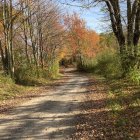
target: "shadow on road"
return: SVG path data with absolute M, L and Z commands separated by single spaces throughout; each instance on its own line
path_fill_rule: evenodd
M 87 119 L 92 114 L 88 110 L 94 110 L 101 109 L 105 106 L 102 104 L 103 100 L 92 100 L 84 101 L 83 99 L 92 92 L 96 92 L 96 90 L 88 90 L 88 87 L 96 83 L 93 82 L 89 82 L 87 77 L 80 74 L 71 70 L 65 71 L 65 72 L 64 78 L 65 77 L 70 79 L 67 82 L 55 85 L 55 89 L 48 92 L 44 93 L 37 97 L 26 103 L 21 105 L 13 110 L 9 111 L 8 115 L 4 117 L 0 118 L 0 139 L 4 140 L 8 139 L 9 140 L 17 140 L 28 139 L 39 140 L 48 139 L 57 140 L 70 139 L 75 132 L 76 134 L 76 127 L 79 122 L 81 125 L 85 125 L 86 117 Z M 97 112 L 92 115 L 97 116 L 102 116 L 102 112 Z M 84 122 L 81 122 L 78 117 L 83 118 Z M 84 111 L 86 106 L 88 108 L 86 114 Z M 104 92 L 101 89 L 100 92 Z

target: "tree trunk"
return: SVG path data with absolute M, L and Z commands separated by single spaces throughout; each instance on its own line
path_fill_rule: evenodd
M 2 44 L 0 39 L 0 49 L 2 62 L 4 72 L 6 69 L 5 60 L 4 53 L 2 48 Z
M 3 25 L 4 29 L 5 41 L 5 60 L 4 58 L 5 64 L 5 70 L 7 74 L 11 76 L 11 78 L 14 78 L 14 61 L 13 46 L 13 18 L 12 15 L 13 17 L 12 13 L 13 14 L 12 10 L 13 12 L 12 8 L 13 10 L 12 4 L 12 0 L 8 1 L 10 2 L 8 4 L 6 0 L 4 0 L 3 9 Z

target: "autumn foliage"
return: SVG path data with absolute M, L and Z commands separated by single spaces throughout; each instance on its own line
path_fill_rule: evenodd
M 75 13 L 72 15 L 68 15 L 64 17 L 64 23 L 67 30 L 67 42 L 72 53 L 73 57 L 81 56 L 82 57 L 89 57 L 87 58 L 93 57 L 97 54 L 100 49 L 99 44 L 100 38 L 98 34 L 94 31 L 90 29 L 87 28 L 86 25 L 85 21 L 79 17 L 80 16 Z

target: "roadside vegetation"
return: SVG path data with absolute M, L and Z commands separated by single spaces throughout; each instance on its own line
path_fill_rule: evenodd
M 59 62 L 62 56 L 64 40 L 64 28 L 60 21 L 62 19 L 63 15 L 58 4 L 48 0 L 49 1 L 39 0 L 41 1 L 19 0 L 1 0 L 0 3 L 0 56 L 1 60 L 0 65 L 0 84 L 1 82 L 0 91 L 0 100 L 6 100 L 12 98 L 14 98 L 17 94 L 21 94 L 25 92 L 29 89 L 35 89 L 34 86 L 41 86 L 45 85 L 53 80 L 51 79 L 56 79 L 60 77 L 59 70 Z
M 20 87 L 22 86 L 14 85 L 16 84 L 12 81 L 13 80 L 8 77 L 6 77 L 2 75 L 0 77 L 0 86 L 1 84 L 0 89 L 0 100 L 3 100 L 13 97 L 20 92 L 24 91 L 24 88 Z
M 19 94 L 35 89 L 35 86 L 45 85 L 53 79 L 56 79 L 60 77 L 60 66 L 67 67 L 72 66 L 77 67 L 78 71 L 83 72 L 83 74 L 90 73 L 92 80 L 97 78 L 97 86 L 99 85 L 98 80 L 102 82 L 107 89 L 100 105 L 104 102 L 105 114 L 105 119 L 110 125 L 105 125 L 104 129 L 109 130 L 110 130 L 108 126 L 112 126 L 112 136 L 118 136 L 117 139 L 125 138 L 126 139 L 134 139 L 140 138 L 139 125 L 140 109 L 140 27 L 140 0 L 128 0 L 124 1 L 114 0 L 104 0 L 100 1 L 96 0 L 86 1 L 81 0 L 82 7 L 90 8 L 90 7 L 95 6 L 101 3 L 101 10 L 111 24 L 108 32 L 106 32 L 99 34 L 87 27 L 86 22 L 77 13 L 69 14 L 64 14 L 61 6 L 55 1 L 45 0 L 38 0 L 34 1 L 26 0 L 0 0 L 0 56 L 1 60 L 0 65 L 0 102 L 9 99 L 14 98 Z M 110 135 L 104 130 L 100 137 L 103 138 Z M 94 82 L 90 89 L 91 91 L 95 83 Z M 101 91 L 97 88 L 99 95 Z M 104 77 L 102 81 L 99 77 Z M 91 118 L 90 121 L 94 121 Z M 100 106 L 98 109 L 101 110 Z

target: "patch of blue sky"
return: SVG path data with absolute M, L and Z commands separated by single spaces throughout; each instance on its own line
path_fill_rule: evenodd
M 67 3 L 66 1 L 66 0 L 61 0 L 62 3 L 66 3 L 62 6 L 64 6 L 64 7 L 67 12 L 72 14 L 74 12 L 78 13 L 82 19 L 84 19 L 86 22 L 87 27 L 91 29 L 96 31 L 96 32 L 100 33 L 104 31 L 103 27 L 104 23 L 102 22 L 103 16 L 102 12 L 100 11 L 101 7 L 97 6 L 98 7 L 89 8 L 91 9 L 80 8 L 80 7 L 79 3 L 75 2 L 71 2 L 71 3 L 69 2 L 71 1 L 67 0 Z M 68 3 L 70 4 L 70 5 L 65 4 Z M 79 5 L 78 6 L 74 6 L 75 5 Z M 73 5 L 73 6 L 69 6 L 72 5 Z

